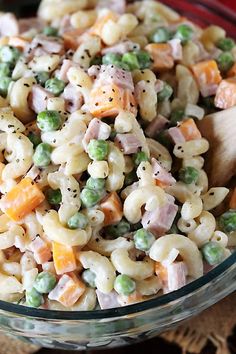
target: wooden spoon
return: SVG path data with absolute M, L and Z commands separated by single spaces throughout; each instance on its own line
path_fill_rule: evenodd
M 198 126 L 202 134 L 210 143 L 210 149 L 206 156 L 205 165 L 204 169 L 205 169 L 209 177 L 209 182 L 210 186 L 226 186 L 229 181 L 236 175 L 236 106 L 229 109 L 208 115 L 202 120 L 198 122 Z

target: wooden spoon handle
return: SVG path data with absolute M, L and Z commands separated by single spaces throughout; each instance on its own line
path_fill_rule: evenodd
M 236 173 L 236 107 L 232 107 L 232 108 L 206 116 L 202 121 L 199 121 L 198 126 L 202 134 L 210 143 L 210 149 L 206 156 L 205 165 L 205 169 L 209 177 L 210 186 L 225 186 Z

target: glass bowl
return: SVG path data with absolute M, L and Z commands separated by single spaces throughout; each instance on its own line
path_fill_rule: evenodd
M 179 290 L 148 301 L 120 308 L 100 311 L 70 312 L 50 311 L 32 308 L 0 301 L 0 329 L 5 332 L 23 340 L 45 347 L 73 350 L 81 350 L 99 348 L 110 348 L 130 344 L 153 337 L 177 325 L 181 322 L 197 314 L 236 290 L 236 252 L 221 264 L 202 277 L 185 286 Z M 214 23 L 224 27 L 231 36 L 235 36 L 236 30 L 236 15 L 216 1 L 209 0 L 201 1 L 165 0 L 164 2 L 202 26 Z M 37 1 L 28 0 L 14 1 L 0 1 L 1 10 L 5 7 L 22 15 L 31 14 Z

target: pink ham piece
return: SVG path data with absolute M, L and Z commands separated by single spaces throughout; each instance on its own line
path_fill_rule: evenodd
M 65 15 L 60 21 L 59 26 L 60 24 L 59 34 L 62 35 L 66 32 L 73 31 L 74 29 L 71 24 L 71 16 L 69 15 Z M 56 18 L 55 23 L 55 25 L 58 25 L 58 21 Z
M 45 54 L 56 54 L 63 55 L 64 53 L 64 45 L 63 40 L 58 37 L 51 37 L 40 34 L 36 36 L 35 36 L 32 42 L 26 48 L 25 53 L 28 57 L 32 58 L 35 56 L 39 56 Z
M 131 41 L 127 40 L 126 41 L 118 43 L 115 45 L 111 47 L 105 48 L 102 51 L 102 55 L 104 55 L 108 53 L 115 53 L 123 55 L 124 54 L 128 52 L 136 50 L 140 50 L 140 45 Z
M 29 105 L 30 107 L 34 112 L 39 113 L 42 111 L 46 110 L 47 106 L 47 102 L 48 98 L 50 98 L 54 96 L 49 92 L 47 91 L 39 85 L 33 85 L 32 88 L 29 98 Z
M 157 237 L 163 236 L 171 227 L 177 213 L 178 209 L 177 205 L 174 204 L 174 198 L 170 196 L 168 196 L 168 200 L 166 204 L 152 211 L 146 211 L 143 215 L 141 223 L 145 229 L 151 232 Z
M 173 127 L 168 129 L 168 133 L 171 138 L 175 144 L 179 144 L 185 142 L 185 140 L 184 136 L 178 127 Z
M 23 18 L 18 20 L 19 27 L 19 31 L 20 33 L 24 33 L 29 31 L 33 29 L 40 31 L 45 27 L 45 23 L 41 19 L 34 17 L 30 17 L 32 18 Z
M 66 111 L 70 113 L 72 113 L 80 109 L 83 103 L 83 96 L 79 90 L 78 87 L 72 84 L 68 84 L 65 88 L 63 94 L 60 96 L 65 99 L 66 107 Z
M 100 72 L 95 82 L 95 87 L 99 87 L 108 85 L 110 84 L 114 84 L 121 88 L 128 89 L 132 91 L 134 90 L 134 86 L 132 77 L 131 72 L 126 71 L 117 67 L 113 65 L 102 65 L 100 71 Z
M 109 138 L 111 131 L 111 127 L 107 124 L 96 118 L 95 118 L 91 120 L 86 131 L 86 132 L 82 141 L 85 151 L 87 151 L 87 147 L 91 139 L 99 139 L 106 140 Z
M 203 97 L 206 97 L 211 96 L 216 94 L 218 86 L 220 85 L 217 84 L 211 84 L 207 85 L 201 86 L 200 91 Z
M 165 289 L 165 293 L 175 291 L 181 288 L 187 284 L 187 278 L 186 280 L 187 272 L 187 267 L 185 263 L 183 262 L 175 262 L 167 266 L 167 275 L 168 279 L 167 284 L 167 288 Z
M 99 0 L 97 4 L 97 9 L 106 8 L 107 8 L 119 14 L 124 14 L 126 9 L 126 1 L 124 0 Z
M 41 237 L 38 236 L 30 243 L 29 247 L 32 252 L 33 252 L 34 256 L 34 258 L 37 264 L 42 264 L 49 261 L 50 260 L 52 256 L 51 254 L 51 250 L 49 246 Z
M 156 135 L 169 126 L 169 120 L 160 114 L 158 114 L 158 115 L 147 127 L 145 131 L 146 135 L 150 138 L 154 138 Z
M 67 84 L 68 80 L 67 74 L 69 70 L 73 65 L 73 62 L 72 61 L 68 59 L 64 59 L 61 67 L 56 74 L 56 77 L 61 80 L 65 81 Z
M 164 87 L 164 81 L 157 79 L 155 83 L 155 89 L 156 93 L 158 93 L 162 91 Z
M 19 34 L 19 24 L 14 14 L 10 13 L 6 13 L 0 16 L 0 35 L 3 36 L 15 36 Z
M 114 291 L 111 292 L 107 294 L 105 294 L 98 290 L 96 290 L 97 297 L 98 301 L 99 304 L 101 309 L 109 309 L 113 308 L 120 307 L 120 305 L 117 298 L 118 298 L 118 294 Z
M 167 42 L 171 45 L 172 51 L 172 55 L 175 61 L 176 60 L 182 60 L 183 56 L 182 46 L 181 44 L 181 40 L 176 38 L 177 39 L 173 39 Z
M 133 134 L 117 134 L 115 140 L 115 142 L 119 147 L 125 155 L 133 154 L 137 152 L 138 152 L 139 148 L 143 147 L 142 146 L 142 144 L 138 138 Z
M 176 183 L 176 181 L 170 173 L 164 169 L 158 161 L 154 158 L 152 158 L 151 161 L 153 172 L 153 178 L 160 181 L 161 182 L 165 185 L 168 186 L 170 186 Z

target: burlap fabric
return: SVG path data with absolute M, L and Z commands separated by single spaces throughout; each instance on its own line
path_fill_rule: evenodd
M 216 354 L 231 354 L 227 344 L 228 337 L 232 334 L 234 326 L 236 326 L 236 292 L 228 297 L 182 325 L 174 330 L 161 334 L 161 337 L 170 342 L 177 343 L 182 349 L 184 354 L 188 352 L 190 353 L 199 354 L 205 346 L 209 339 L 213 343 L 216 348 Z M 0 333 L 0 354 L 29 354 L 37 352 L 38 348 L 6 336 Z

